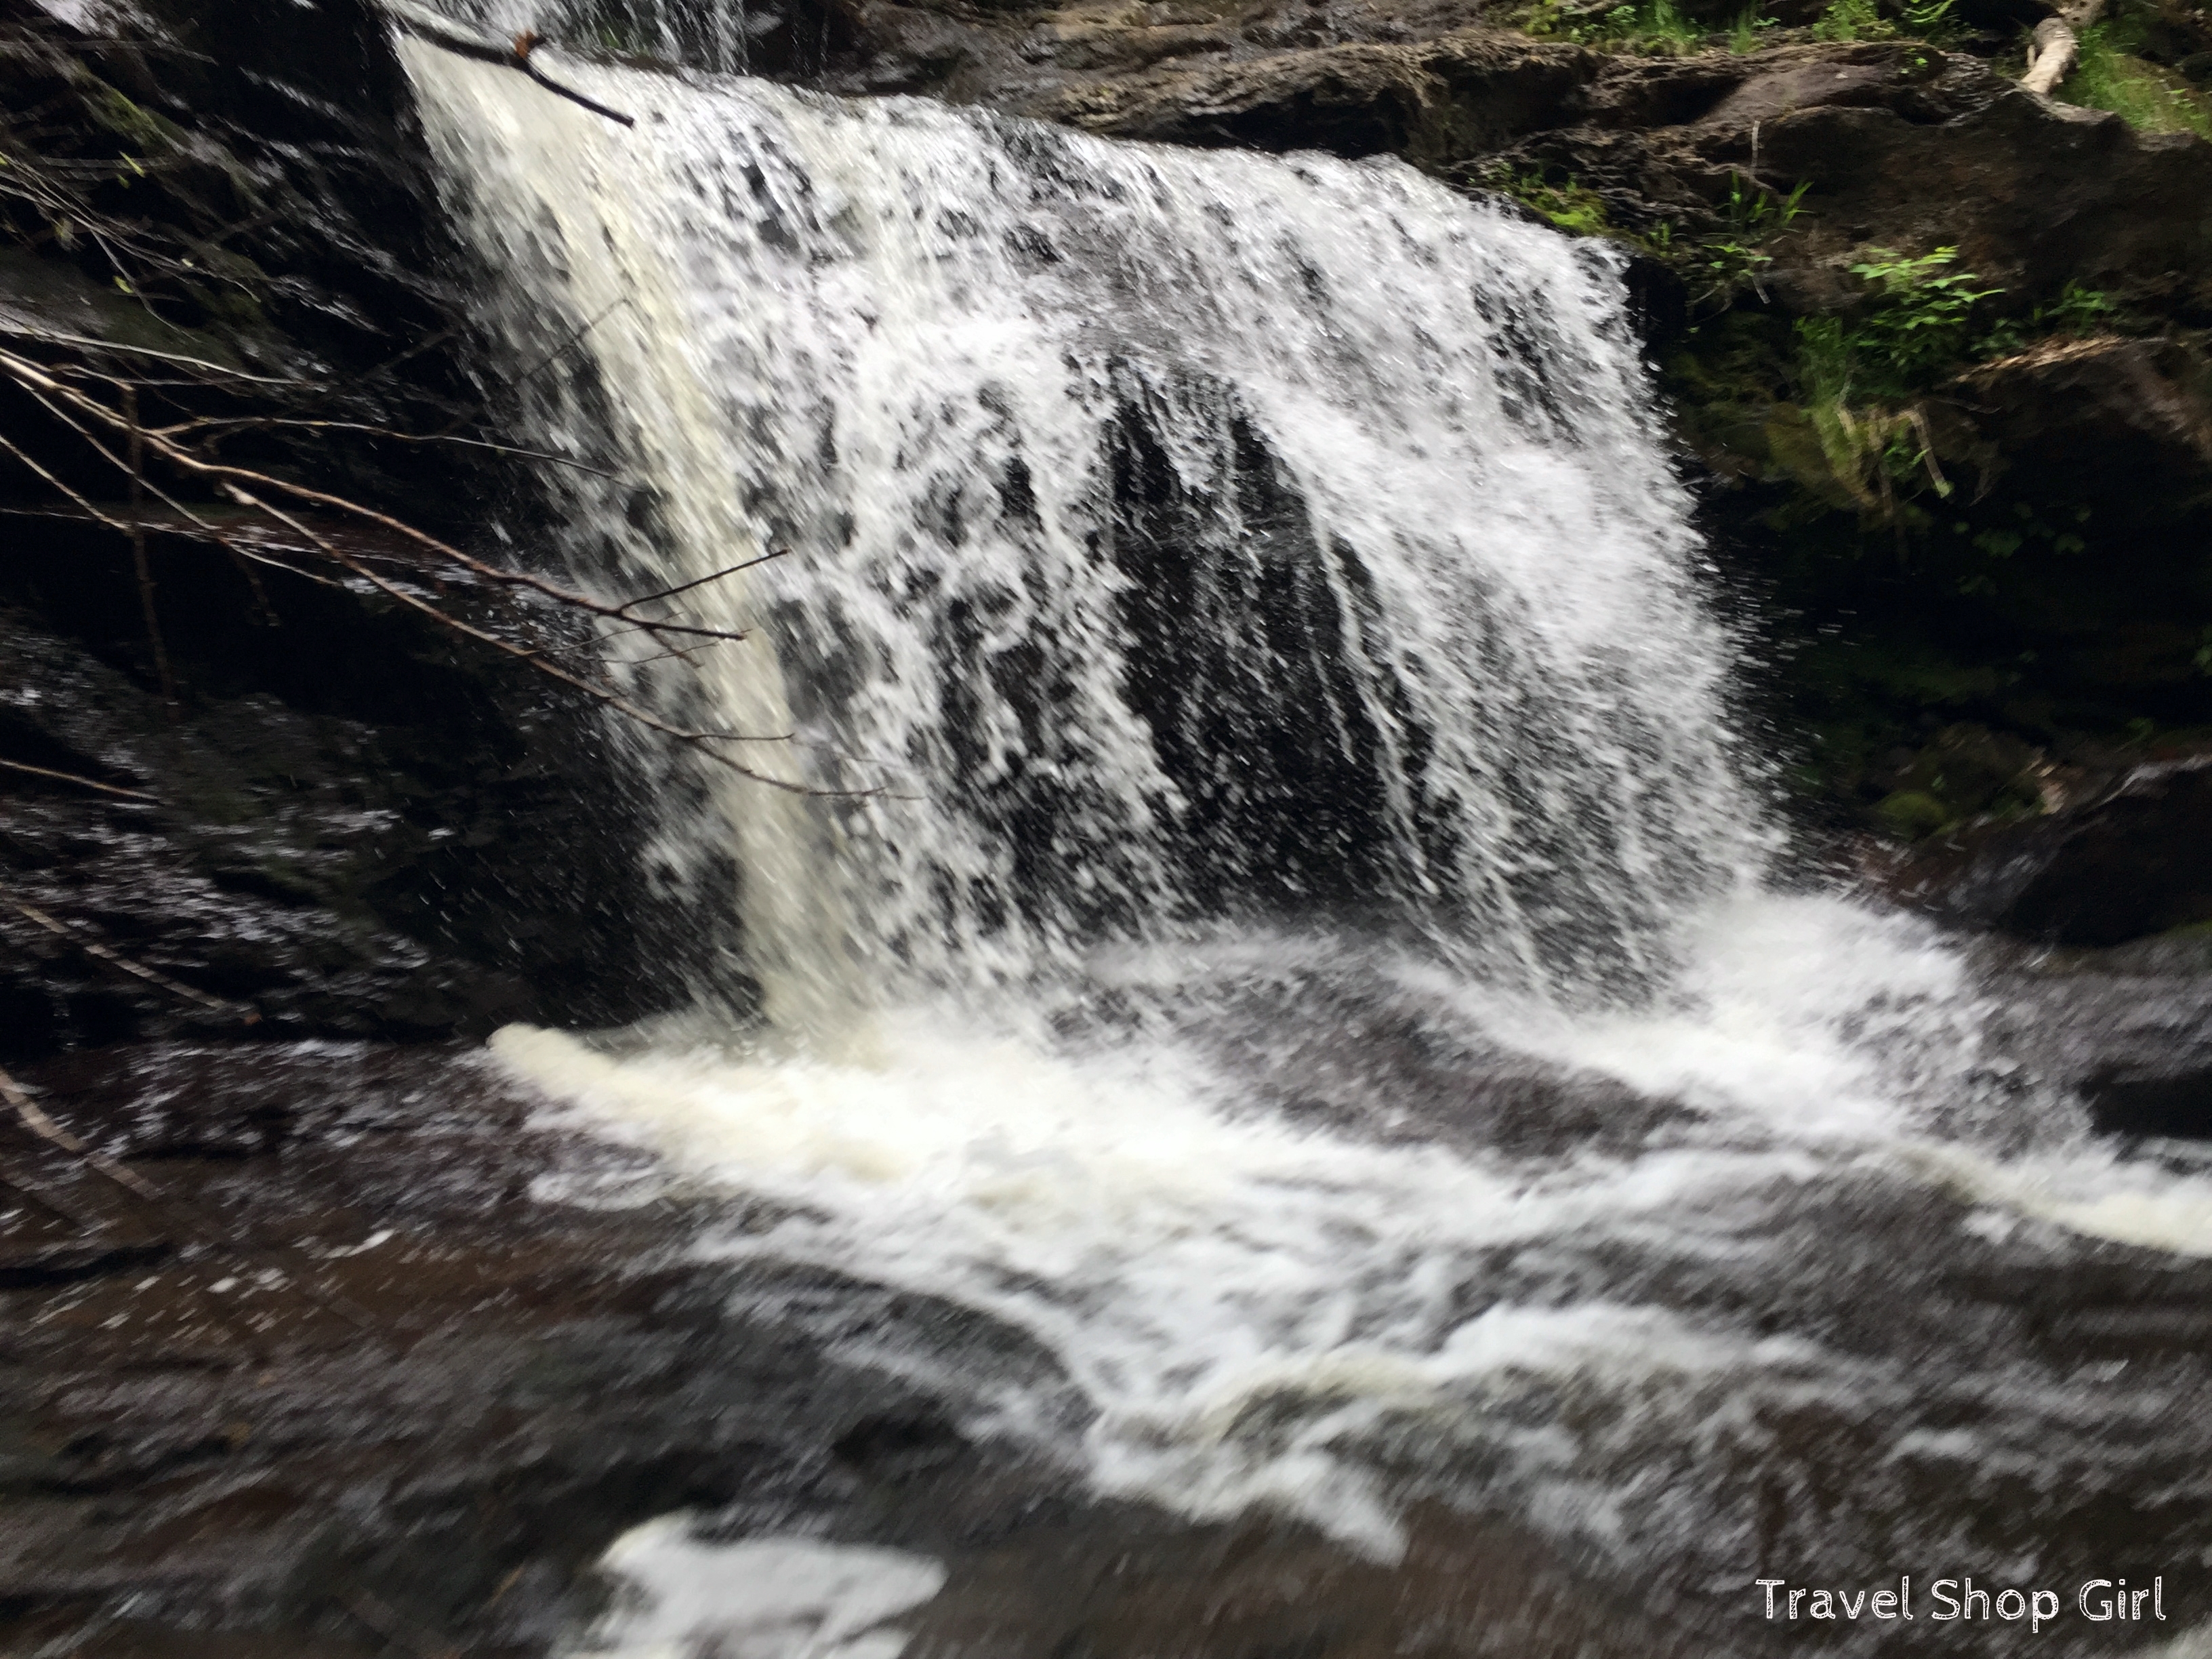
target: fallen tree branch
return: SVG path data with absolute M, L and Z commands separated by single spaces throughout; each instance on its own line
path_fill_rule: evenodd
M 205 1233 L 205 1219 L 190 1205 L 82 1139 L 47 1115 L 12 1076 L 0 1068 L 0 1096 L 29 1132 L 77 1158 L 98 1173 L 155 1207 L 186 1233 Z M 289 1288 L 296 1288 L 305 1299 L 366 1332 L 375 1330 L 372 1317 L 343 1295 L 321 1291 L 301 1269 L 305 1256 L 294 1246 L 259 1244 L 250 1238 L 241 1246 L 216 1238 L 209 1241 L 213 1247 L 245 1261 L 270 1256 L 290 1263 L 293 1270 L 284 1276 Z M 250 1346 L 256 1343 L 251 1332 L 240 1333 Z M 218 1314 L 221 1322 L 233 1323 L 227 1314 Z M 94 1223 L 87 1230 L 98 1231 L 100 1224 Z
M 513 46 L 502 46 L 465 36 L 446 20 L 388 0 L 384 0 L 384 9 L 398 26 L 427 44 L 459 56 L 519 70 L 544 89 L 628 128 L 635 128 L 635 119 L 545 76 L 531 60 L 537 37 L 527 31 L 516 37 Z
M 2104 10 L 2104 0 L 2072 0 L 2038 25 L 2031 38 L 2027 68 L 2020 83 L 2024 88 L 2044 96 L 2053 96 L 2079 61 L 2079 33 L 2097 21 Z
M 359 433 L 409 445 L 442 443 L 484 449 L 501 455 L 545 462 L 621 483 L 621 476 L 568 457 L 483 440 L 464 437 L 447 433 L 414 434 L 358 422 L 306 420 L 272 416 L 206 416 L 157 429 L 161 436 L 174 440 L 191 435 L 254 430 L 343 431 Z
M 143 510 L 145 434 L 140 423 L 136 389 L 127 386 L 123 391 L 125 415 L 128 424 L 131 524 L 128 532 L 145 627 L 168 719 L 173 723 L 179 718 L 179 708 L 177 685 L 158 618 L 155 586 L 145 532 Z
M 161 1188 L 60 1126 L 43 1110 L 8 1073 L 0 1069 L 0 1095 L 13 1109 L 22 1124 L 33 1133 L 78 1158 L 97 1171 L 137 1196 L 160 1205 L 167 1197 Z

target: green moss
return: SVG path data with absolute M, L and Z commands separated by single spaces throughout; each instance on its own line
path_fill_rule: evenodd
M 2127 51 L 2128 33 L 2124 27 L 2101 23 L 2084 30 L 2080 38 L 2080 55 L 2075 67 L 2057 93 L 2064 101 L 2117 112 L 2138 130 L 2154 133 L 2188 131 L 2212 140 L 2212 112 L 2200 94 L 2180 75 L 2147 62 Z
M 1672 0 L 1643 0 L 1642 3 L 1622 3 L 1594 18 L 1565 14 L 1557 0 L 1541 0 L 1522 18 L 1522 27 L 1530 34 L 1565 39 L 1624 52 L 1665 55 L 1685 54 L 1699 49 L 1711 31 L 1678 9 Z
M 164 155 L 182 152 L 187 145 L 181 130 L 160 114 L 148 111 L 112 87 L 101 83 L 95 94 L 87 100 L 87 107 L 91 115 L 112 133 L 135 146 L 142 155 Z
M 1876 0 L 1833 0 L 1813 26 L 1812 33 L 1816 40 L 1839 42 L 1887 40 L 1897 33 L 1894 25 L 1882 15 Z
M 1881 827 L 1896 837 L 1908 841 L 1923 839 L 1947 827 L 1954 819 L 1942 803 L 1924 792 L 1900 791 L 1884 798 L 1875 808 L 1875 814 Z
M 1597 235 L 1615 234 L 1602 198 L 1571 176 L 1563 183 L 1548 183 L 1540 169 L 1495 168 L 1480 176 L 1480 185 L 1510 196 L 1544 216 L 1557 228 L 1575 235 Z

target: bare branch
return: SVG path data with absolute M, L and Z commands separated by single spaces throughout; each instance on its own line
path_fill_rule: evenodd
M 635 622 L 619 605 L 611 605 L 529 573 L 512 571 L 476 558 L 408 524 L 337 496 L 251 470 L 204 460 L 181 447 L 147 433 L 164 458 L 183 469 L 204 477 L 276 489 L 301 501 L 371 521 L 490 581 L 532 589 L 562 605 L 604 617 Z M 0 352 L 0 365 L 27 389 L 44 388 L 113 429 L 128 431 L 131 423 L 122 415 L 48 373 L 40 366 L 10 353 Z M 710 638 L 741 639 L 744 634 L 672 623 L 653 623 L 652 628 Z M 102 453 L 114 465 L 127 471 L 127 465 L 103 448 Z
M 766 554 L 704 576 L 657 592 L 632 599 L 624 602 L 617 613 L 626 613 L 635 606 L 670 598 L 789 555 L 789 549 L 776 549 Z
M 479 629 L 380 576 L 290 515 L 258 498 L 237 484 L 228 480 L 220 487 L 235 501 L 266 514 L 310 540 L 321 552 L 396 599 L 449 627 L 515 658 L 674 740 L 697 746 L 717 762 L 750 779 L 787 793 L 805 794 L 828 793 L 753 770 L 707 746 L 715 740 L 783 741 L 779 738 L 757 738 L 677 727 L 618 694 L 589 682 L 555 664 L 543 653 Z
M 0 768 L 21 773 L 67 782 L 84 788 L 149 804 L 158 804 L 156 797 L 140 792 L 103 783 L 72 774 L 0 758 Z
M 214 1012 L 236 1016 L 243 1024 L 258 1024 L 261 1015 L 253 1007 L 207 994 L 124 957 L 98 941 L 88 938 L 43 910 L 0 890 L 0 900 L 39 927 L 92 956 L 171 994 Z
M 537 36 L 527 32 L 516 37 L 512 46 L 502 46 L 467 38 L 444 19 L 422 15 L 386 1 L 385 9 L 398 26 L 430 46 L 465 57 L 520 70 L 545 89 L 626 127 L 635 127 L 635 120 L 544 76 L 531 59 Z
M 139 346 L 28 326 L 0 316 L 0 336 L 38 340 L 42 343 L 86 349 L 153 358 L 200 368 L 216 375 L 258 385 L 305 390 L 314 389 L 314 383 L 290 379 L 258 375 L 200 359 Z

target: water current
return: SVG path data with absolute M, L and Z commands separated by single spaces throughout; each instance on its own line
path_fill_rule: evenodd
M 1508 1515 L 1667 1597 L 1733 1596 L 1767 1567 L 1817 1562 L 1847 1584 L 1929 1563 L 2027 1577 L 2099 1565 L 2100 1504 L 2133 1512 L 2200 1449 L 2185 1372 L 2056 1363 L 1989 1283 L 2101 1271 L 2124 1239 L 2153 1279 L 2212 1255 L 2212 1187 L 2094 1143 L 2076 1102 L 2002 1053 L 1966 961 L 1925 926 L 1771 878 L 1777 844 L 1728 708 L 1735 643 L 1707 610 L 1686 495 L 1668 468 L 1615 257 L 1383 161 L 1170 151 L 902 99 L 853 104 L 738 77 L 628 69 L 542 49 L 560 79 L 638 121 L 624 130 L 502 69 L 402 40 L 450 212 L 481 268 L 482 321 L 522 439 L 594 467 L 550 470 L 568 564 L 613 595 L 689 587 L 671 606 L 749 637 L 668 663 L 634 635 L 606 641 L 617 671 L 682 719 L 732 732 L 738 769 L 638 750 L 663 828 L 645 855 L 726 948 L 690 1013 L 627 1033 L 504 1030 L 493 1047 L 592 1133 L 651 1150 L 667 1175 L 753 1201 L 715 1248 L 853 1354 L 939 1388 L 969 1432 L 1029 1445 L 1092 1489 L 1198 1517 L 1285 1514 L 1389 1561 L 1416 1499 Z M 821 1282 L 889 1288 L 1020 1337 L 992 1359 L 921 1319 L 845 1324 Z M 629 1547 L 677 1624 L 698 1546 L 656 1534 Z M 873 1574 L 903 1608 L 935 1583 L 911 1562 Z

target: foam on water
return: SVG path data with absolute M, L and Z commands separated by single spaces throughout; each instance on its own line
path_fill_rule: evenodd
M 657 1518 L 625 1534 L 605 1553 L 600 1568 L 623 1587 L 619 1605 L 575 1655 L 577 1659 L 693 1659 L 709 1653 L 718 1659 L 897 1659 L 908 1640 L 890 1621 L 934 1596 L 945 1579 L 945 1569 L 934 1560 L 899 1552 L 799 1538 L 757 1538 L 730 1542 L 712 1542 L 696 1536 L 687 1516 Z

